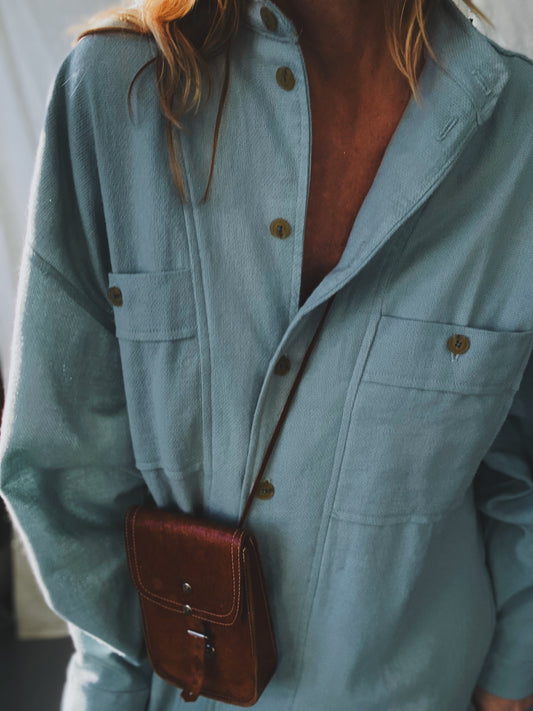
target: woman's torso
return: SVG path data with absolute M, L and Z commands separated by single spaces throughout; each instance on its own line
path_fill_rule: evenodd
M 366 184 L 339 202 L 347 211 L 333 227 L 346 263 L 326 274 L 302 309 L 297 305 L 304 244 L 328 229 L 327 217 L 307 211 L 310 170 L 320 178 L 336 170 L 342 151 L 312 167 L 305 71 L 296 38 L 280 17 L 277 35 L 266 32 L 254 2 L 249 16 L 234 46 L 231 82 L 209 201 L 202 204 L 217 106 L 216 95 L 182 135 L 184 173 L 190 200 L 181 205 L 169 172 L 167 149 L 152 70 L 143 73 L 132 94 L 132 117 L 126 99 L 132 76 L 153 54 L 153 46 L 141 39 L 101 37 L 83 39 L 61 71 L 46 133 L 45 174 L 34 217 L 41 229 L 34 245 L 43 259 L 33 258 L 23 365 L 19 369 L 16 405 L 25 428 L 15 429 L 12 462 L 29 449 L 30 465 L 40 444 L 51 462 L 32 499 L 65 503 L 53 508 L 54 527 L 43 525 L 41 506 L 26 514 L 28 535 L 40 552 L 40 569 L 59 612 L 105 643 L 112 671 L 119 655 L 142 649 L 142 640 L 110 578 L 124 582 L 125 569 L 102 554 L 107 550 L 123 551 L 121 525 L 103 526 L 113 541 L 95 535 L 94 513 L 121 508 L 120 486 L 147 486 L 157 504 L 236 521 L 327 297 L 337 294 L 268 466 L 275 496 L 254 502 L 248 522 L 261 547 L 280 656 L 279 669 L 256 707 L 262 711 L 321 711 L 325 708 L 408 711 L 465 711 L 494 630 L 494 601 L 474 506 L 472 481 L 513 402 L 533 341 L 530 164 L 524 104 L 532 70 L 521 59 L 502 57 L 465 20 L 444 11 L 431 39 L 446 61 L 446 71 L 431 61 L 421 81 L 421 105 L 410 103 L 359 214 L 357 233 L 345 238 L 379 162 L 379 140 L 367 157 Z M 82 606 L 69 584 L 58 584 L 58 549 L 79 562 L 79 578 L 88 581 Z M 179 692 L 154 676 L 149 711 L 180 709 Z M 13 466 L 11 490 L 26 505 L 31 475 Z M 96 480 L 91 466 L 56 482 L 73 456 L 77 462 L 103 460 Z M 276 239 L 268 226 L 281 215 L 293 228 L 287 239 Z M 278 86 L 276 71 L 290 66 L 296 80 L 291 92 Z M 447 344 L 453 333 L 468 337 L 470 350 L 457 354 Z M 47 426 L 26 417 L 36 402 L 46 402 Z M 87 329 L 81 344 L 71 338 L 73 322 Z M 346 187 L 360 175 L 354 151 Z M 46 363 L 55 380 L 44 379 L 34 363 Z M 197 708 L 222 711 L 222 705 L 201 701 Z M 91 535 L 75 535 L 81 523 Z M 74 200 L 64 189 L 75 182 Z M 76 509 L 76 529 L 67 505 Z M 54 316 L 43 323 L 43 308 Z

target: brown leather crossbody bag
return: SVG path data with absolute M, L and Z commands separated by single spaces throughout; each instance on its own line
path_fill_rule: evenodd
M 242 526 L 260 486 L 267 463 L 334 297 L 330 297 L 304 357 L 267 449 L 238 525 L 232 526 L 171 511 L 143 506 L 131 507 L 126 514 L 125 535 L 129 569 L 140 600 L 147 653 L 154 671 L 166 681 L 182 689 L 182 699 L 193 702 L 200 695 L 238 706 L 251 706 L 256 702 L 275 671 L 277 663 L 276 646 L 257 540 Z

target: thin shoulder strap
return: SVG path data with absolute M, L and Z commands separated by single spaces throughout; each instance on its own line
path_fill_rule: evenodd
M 303 375 L 304 370 L 316 343 L 335 296 L 334 294 L 328 301 L 312 339 L 303 358 L 299 369 L 280 416 L 268 445 L 261 465 L 248 498 L 239 522 L 240 529 L 243 525 L 262 479 L 268 461 L 273 450 L 275 444 L 286 418 L 290 406 Z

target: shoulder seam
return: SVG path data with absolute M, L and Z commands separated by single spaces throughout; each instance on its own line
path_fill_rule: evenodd
M 527 63 L 533 66 L 533 59 L 522 53 L 512 50 L 503 47 L 497 43 L 493 40 L 487 37 L 487 39 L 491 45 L 500 55 L 513 58 L 517 58 L 523 60 Z

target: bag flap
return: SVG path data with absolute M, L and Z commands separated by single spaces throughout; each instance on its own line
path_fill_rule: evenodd
M 138 506 L 129 509 L 126 518 L 126 544 L 130 574 L 140 596 L 160 606 L 183 614 L 187 612 L 197 618 L 226 625 L 232 624 L 237 617 L 243 596 L 243 575 L 242 566 L 244 545 L 249 536 L 244 530 L 170 511 Z

